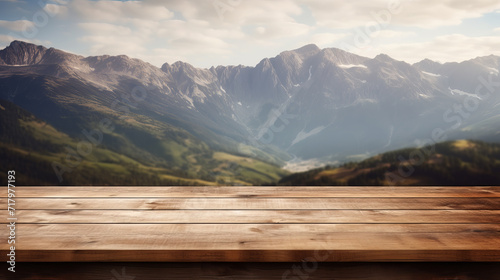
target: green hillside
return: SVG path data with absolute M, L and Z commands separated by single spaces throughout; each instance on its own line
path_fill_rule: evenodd
M 278 180 L 289 173 L 274 165 L 258 160 L 214 150 L 206 144 L 187 132 L 150 119 L 139 120 L 132 118 L 112 123 L 89 122 L 89 128 L 78 137 L 68 135 L 35 117 L 30 113 L 7 101 L 0 100 L 0 164 L 3 170 L 16 170 L 17 184 L 22 185 L 217 185 L 256 185 Z M 0 178 L 6 182 L 6 174 L 1 173 Z
M 415 148 L 405 149 L 389 152 L 358 162 L 347 163 L 337 167 L 327 167 L 290 175 L 280 180 L 278 185 L 371 185 L 375 186 L 380 185 L 500 185 L 500 144 L 488 143 L 477 141 L 460 140 L 441 143 L 419 149 Z

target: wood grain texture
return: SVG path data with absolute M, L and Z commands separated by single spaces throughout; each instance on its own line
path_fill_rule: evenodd
M 246 262 L 295 262 L 318 254 L 325 257 L 320 261 L 477 261 L 500 262 L 500 187 L 495 187 L 17 187 L 16 192 L 16 256 L 24 261 L 43 262 L 91 261 Z M 7 211 L 0 211 L 0 261 L 5 261 L 8 247 Z M 6 188 L 0 203 L 0 208 L 6 209 Z
M 20 243 L 15 247 L 21 250 L 31 249 L 42 250 L 77 250 L 81 249 L 102 250 L 118 249 L 123 250 L 261 250 L 265 251 L 282 250 L 396 250 L 491 250 L 500 247 L 500 225 L 496 224 L 430 224 L 262 224 L 93 224 L 19 224 L 17 237 Z M 0 249 L 7 250 L 7 228 L 1 230 Z
M 273 263 L 280 262 L 296 263 L 300 265 L 304 260 L 316 259 L 319 263 L 330 262 L 445 262 L 500 262 L 500 250 L 413 250 L 409 249 L 388 251 L 384 250 L 293 250 L 274 250 L 270 251 L 256 250 L 131 250 L 124 249 L 98 250 L 83 248 L 78 250 L 20 250 L 16 252 L 17 257 L 25 262 L 167 262 L 171 263 L 178 262 L 265 262 Z M 0 249 L 0 254 L 4 255 L 9 252 Z
M 221 209 L 260 210 L 264 209 L 271 210 L 307 210 L 350 209 L 369 210 L 376 209 L 381 210 L 385 209 L 404 210 L 425 210 L 429 209 L 438 210 L 500 210 L 500 198 L 381 198 L 165 198 L 161 199 L 149 198 L 16 198 L 16 210 L 58 210 L 71 209 L 90 210 L 94 209 L 111 210 L 145 209 L 154 210 L 216 210 Z M 7 209 L 5 198 L 0 204 L 0 208 Z
M 150 198 L 183 197 L 224 197 L 241 198 L 264 197 L 318 197 L 322 198 L 329 197 L 423 197 L 438 197 L 442 198 L 449 197 L 500 197 L 500 187 L 435 187 L 431 186 L 415 187 L 387 187 L 383 186 L 369 187 L 329 187 L 325 186 L 269 187 L 212 186 L 202 187 L 159 187 L 155 186 L 125 187 L 116 187 L 112 186 L 100 187 L 96 186 L 76 187 L 23 187 L 16 187 L 16 197 L 72 197 L 76 198 L 95 197 L 146 197 Z M 0 197 L 7 197 L 7 192 L 5 187 L 0 187 Z
M 259 223 L 264 224 L 286 223 L 305 224 L 376 223 L 388 223 L 413 224 L 417 223 L 436 224 L 475 224 L 479 223 L 500 224 L 500 210 L 104 210 L 21 210 L 17 211 L 18 218 L 17 224 L 43 223 L 48 224 L 90 223 L 105 224 L 151 224 L 182 223 L 186 224 L 213 223 L 236 224 L 246 223 L 255 224 Z

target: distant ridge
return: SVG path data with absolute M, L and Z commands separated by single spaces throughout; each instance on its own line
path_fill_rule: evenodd
M 197 68 L 185 62 L 166 63 L 160 68 L 125 55 L 84 57 L 55 49 L 17 41 L 0 51 L 1 98 L 10 101 L 68 133 L 88 125 L 85 115 L 102 114 L 118 117 L 123 113 L 110 105 L 118 99 L 123 104 L 130 103 L 130 93 L 137 85 L 147 89 L 147 96 L 129 109 L 132 114 L 129 121 L 141 119 L 184 130 L 216 150 L 223 150 L 247 156 L 257 156 L 261 159 L 278 164 L 291 160 L 316 160 L 323 163 L 348 161 L 395 149 L 414 146 L 417 140 L 433 140 L 433 131 L 439 129 L 447 132 L 440 139 L 460 139 L 499 140 L 500 122 L 500 90 L 496 87 L 482 87 L 493 90 L 486 99 L 475 94 L 475 89 L 481 84 L 480 80 L 496 79 L 500 70 L 500 58 L 492 55 L 473 59 L 459 63 L 439 63 L 427 59 L 412 65 L 381 54 L 372 59 L 334 48 L 321 49 L 312 44 L 293 50 L 285 51 L 274 57 L 262 59 L 256 66 L 219 66 L 208 69 Z M 44 107 L 35 105 L 42 102 Z

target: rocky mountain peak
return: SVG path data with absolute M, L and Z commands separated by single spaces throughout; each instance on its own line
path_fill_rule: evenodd
M 44 56 L 47 51 L 47 48 L 28 43 L 21 41 L 16 41 L 11 42 L 9 46 L 0 52 L 0 58 L 8 65 L 29 65 L 38 64 L 42 60 Z
M 397 61 L 389 56 L 390 55 L 384 54 L 380 54 L 378 55 L 373 59 L 375 60 L 382 61 L 380 62 L 385 62 L 390 63 L 395 62 Z
M 497 68 L 500 66 L 500 57 L 493 55 L 488 55 L 490 56 L 477 57 L 471 60 L 473 62 L 487 66 Z
M 438 73 L 442 66 L 443 66 L 441 63 L 433 61 L 429 59 L 425 59 L 421 61 L 414 64 L 413 65 L 413 66 L 422 71 L 424 71 L 434 73 Z
M 168 74 L 175 75 L 180 75 L 190 77 L 194 76 L 202 69 L 198 69 L 188 63 L 180 61 L 178 61 L 170 65 L 170 64 L 166 63 L 162 65 L 161 69 L 162 71 Z
M 270 59 L 269 58 L 265 58 L 259 62 L 255 68 L 256 69 L 260 72 L 268 71 L 272 71 L 273 66 Z
M 369 59 L 368 58 L 356 55 L 337 48 L 327 48 L 322 50 L 321 51 L 321 55 L 320 59 L 323 60 L 327 60 L 336 64 L 347 65 L 353 64 L 351 65 L 361 64 L 365 61 Z
M 414 139 L 426 139 L 435 127 L 446 129 L 455 124 L 443 120 L 443 113 L 454 104 L 460 104 L 467 98 L 481 102 L 482 109 L 474 112 L 474 117 L 463 121 L 468 130 L 456 130 L 455 137 L 484 134 L 484 123 L 495 124 L 494 133 L 498 131 L 500 96 L 497 92 L 486 102 L 474 95 L 478 76 L 495 75 L 499 72 L 500 58 L 493 56 L 478 58 L 466 62 L 439 64 L 428 59 L 413 65 L 381 55 L 372 59 L 334 48 L 320 49 L 313 44 L 261 60 L 257 66 L 219 66 L 209 69 L 197 68 L 185 62 L 165 63 L 161 69 L 143 61 L 125 56 L 97 56 L 85 58 L 54 49 L 16 41 L 0 52 L 0 62 L 9 65 L 32 65 L 23 67 L 0 67 L 3 76 L 0 98 L 14 101 L 13 97 L 41 93 L 29 87 L 22 89 L 25 76 L 32 75 L 31 79 L 45 80 L 60 88 L 56 91 L 46 91 L 47 96 L 57 102 L 71 100 L 75 84 L 82 88 L 78 97 L 82 104 L 95 104 L 96 100 L 102 100 L 98 107 L 102 109 L 117 92 L 128 92 L 137 84 L 147 85 L 150 93 L 140 106 L 145 114 L 162 116 L 158 121 L 169 120 L 170 114 L 193 124 L 189 131 L 195 133 L 201 126 L 216 134 L 225 132 L 224 136 L 251 146 L 258 141 L 259 146 L 271 145 L 277 151 L 304 159 L 322 158 L 326 156 L 330 160 L 351 160 L 352 155 L 367 155 L 405 146 Z M 176 125 L 182 123 L 176 120 L 168 125 Z M 430 68 L 435 66 L 442 67 L 439 71 Z M 63 97 L 57 99 L 55 93 Z
M 0 62 L 3 61 L 5 65 L 18 66 L 36 65 L 45 64 L 43 65 L 56 64 L 70 66 L 74 66 L 74 64 L 79 64 L 83 57 L 81 56 L 65 52 L 61 50 L 53 48 L 47 48 L 43 46 L 33 44 L 20 41 L 13 41 L 9 46 L 2 50 L 0 50 Z
M 293 52 L 297 54 L 303 58 L 306 58 L 315 55 L 322 50 L 317 46 L 314 44 L 309 44 L 297 49 L 296 49 L 290 52 Z

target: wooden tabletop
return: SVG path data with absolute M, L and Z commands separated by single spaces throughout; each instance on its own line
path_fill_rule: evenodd
M 15 200 L 16 208 L 16 261 L 45 262 L 74 262 L 97 261 L 120 262 L 151 262 L 156 261 L 187 262 L 294 262 L 303 260 L 316 261 L 493 261 L 500 262 L 500 187 L 212 187 L 17 187 Z M 0 221 L 4 224 L 0 228 L 0 260 L 6 261 L 9 247 L 8 238 L 7 187 L 0 190 Z

